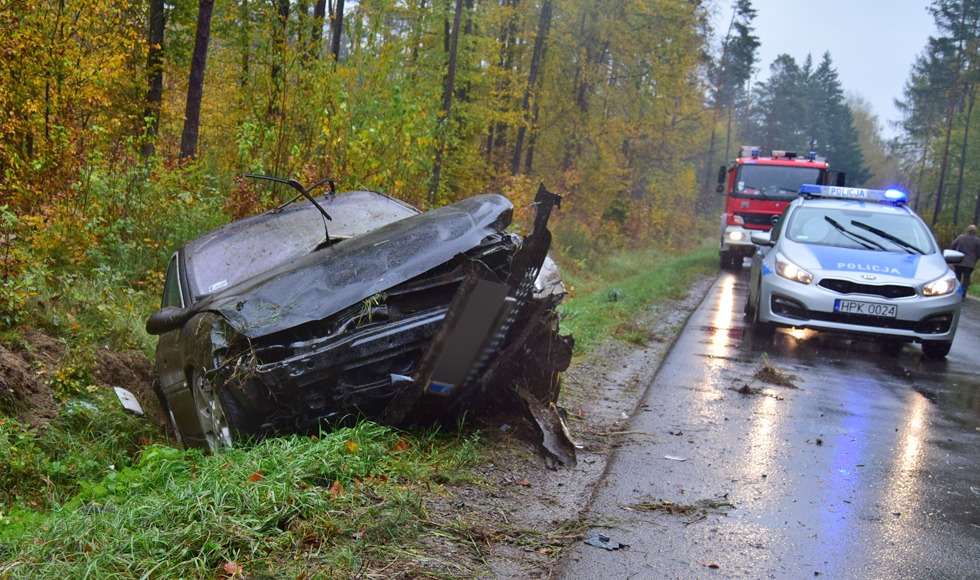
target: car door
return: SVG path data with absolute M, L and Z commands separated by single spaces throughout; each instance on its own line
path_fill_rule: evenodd
M 169 395 L 175 388 L 177 384 L 182 384 L 185 380 L 184 370 L 180 358 L 178 343 L 181 331 L 178 329 L 159 336 L 156 352 L 156 366 L 160 384 L 164 392 Z M 168 267 L 161 304 L 161 307 L 171 306 L 181 308 L 185 307 L 184 293 L 182 289 L 180 271 L 177 252 L 171 259 Z

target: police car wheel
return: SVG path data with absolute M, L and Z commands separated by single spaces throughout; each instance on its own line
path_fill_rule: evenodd
M 923 341 L 922 346 L 922 351 L 926 358 L 933 359 L 941 359 L 946 357 L 951 348 L 951 341 Z
M 757 294 L 756 304 L 752 308 L 752 330 L 754 334 L 765 337 L 772 336 L 775 330 L 775 325 L 769 322 L 764 322 L 760 320 L 759 316 L 761 309 L 761 286 Z

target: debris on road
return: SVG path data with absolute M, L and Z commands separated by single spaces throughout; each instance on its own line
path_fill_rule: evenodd
M 600 534 L 593 534 L 583 542 L 586 544 L 612 551 L 621 549 L 629 546 L 629 544 L 624 544 L 612 540 L 607 536 Z
M 752 379 L 779 386 L 794 389 L 799 389 L 795 383 L 796 377 L 785 372 L 779 369 L 771 362 L 767 353 L 763 353 L 762 357 L 763 361 L 763 365 L 755 374 Z
M 665 459 L 676 461 L 686 461 L 687 458 L 670 455 L 665 455 Z
M 690 504 L 679 504 L 666 500 L 657 500 L 622 506 L 629 511 L 636 511 L 659 512 L 675 515 L 685 515 L 691 517 L 685 524 L 691 524 L 703 520 L 710 514 L 725 514 L 728 510 L 735 509 L 734 504 L 727 500 L 727 493 L 712 499 L 703 499 Z

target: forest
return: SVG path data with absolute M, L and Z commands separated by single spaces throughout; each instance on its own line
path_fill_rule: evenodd
M 272 207 L 290 195 L 285 189 L 243 178 L 244 172 L 296 179 L 307 184 L 332 177 L 340 190 L 375 189 L 425 210 L 486 191 L 504 193 L 516 204 L 516 229 L 527 229 L 532 191 L 539 181 L 566 197 L 554 221 L 554 253 L 563 267 L 587 272 L 593 259 L 608 252 L 655 247 L 671 253 L 692 248 L 713 237 L 720 203 L 711 179 L 740 144 L 818 152 L 848 174 L 850 185 L 873 184 L 900 174 L 923 192 L 936 180 L 946 111 L 955 111 L 954 141 L 965 146 L 975 90 L 969 56 L 977 51 L 975 36 L 935 40 L 935 51 L 917 63 L 907 96 L 906 139 L 892 148 L 881 137 L 877 119 L 860 97 L 845 94 L 829 53 L 798 62 L 783 54 L 761 76 L 751 0 L 737 0 L 731 5 L 700 0 L 362 0 L 198 0 L 0 0 L 0 331 L 30 324 L 69 341 L 150 349 L 142 324 L 158 303 L 164 264 L 179 245 L 207 229 Z M 937 3 L 934 14 L 956 32 L 960 21 L 976 24 L 980 11 Z M 973 184 L 974 172 L 959 163 L 959 184 Z M 954 81 L 947 66 L 953 59 L 967 69 Z
M 980 112 L 974 110 L 980 78 L 980 2 L 969 0 L 958 1 L 936 0 L 929 8 L 938 33 L 930 38 L 913 65 L 901 96 L 895 100 L 903 116 L 898 125 L 901 135 L 887 145 L 896 170 L 896 179 L 918 194 L 911 199 L 913 205 L 931 224 L 941 239 L 950 238 L 980 219 L 980 164 L 975 149 L 978 145 L 975 124 L 971 122 Z M 971 125 L 974 129 L 971 144 Z

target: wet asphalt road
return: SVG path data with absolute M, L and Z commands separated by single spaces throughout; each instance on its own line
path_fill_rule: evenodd
M 591 515 L 608 526 L 594 529 L 630 547 L 613 552 L 579 543 L 567 552 L 560 567 L 564 579 L 689 578 L 732 578 L 951 579 L 980 578 L 980 301 L 967 300 L 950 356 L 942 362 L 924 360 L 918 345 L 907 345 L 900 354 L 891 356 L 877 343 L 809 331 L 779 330 L 772 339 L 760 339 L 747 330 L 743 316 L 748 271 L 722 274 L 688 322 L 626 429 L 643 432 L 625 436 L 591 507 Z M 735 509 L 690 523 L 696 517 L 643 511 L 637 504 L 665 501 L 689 505 L 701 500 L 733 503 Z M 735 391 L 751 381 L 766 352 L 773 364 L 797 377 L 798 390 L 751 382 L 763 392 L 749 396 Z

